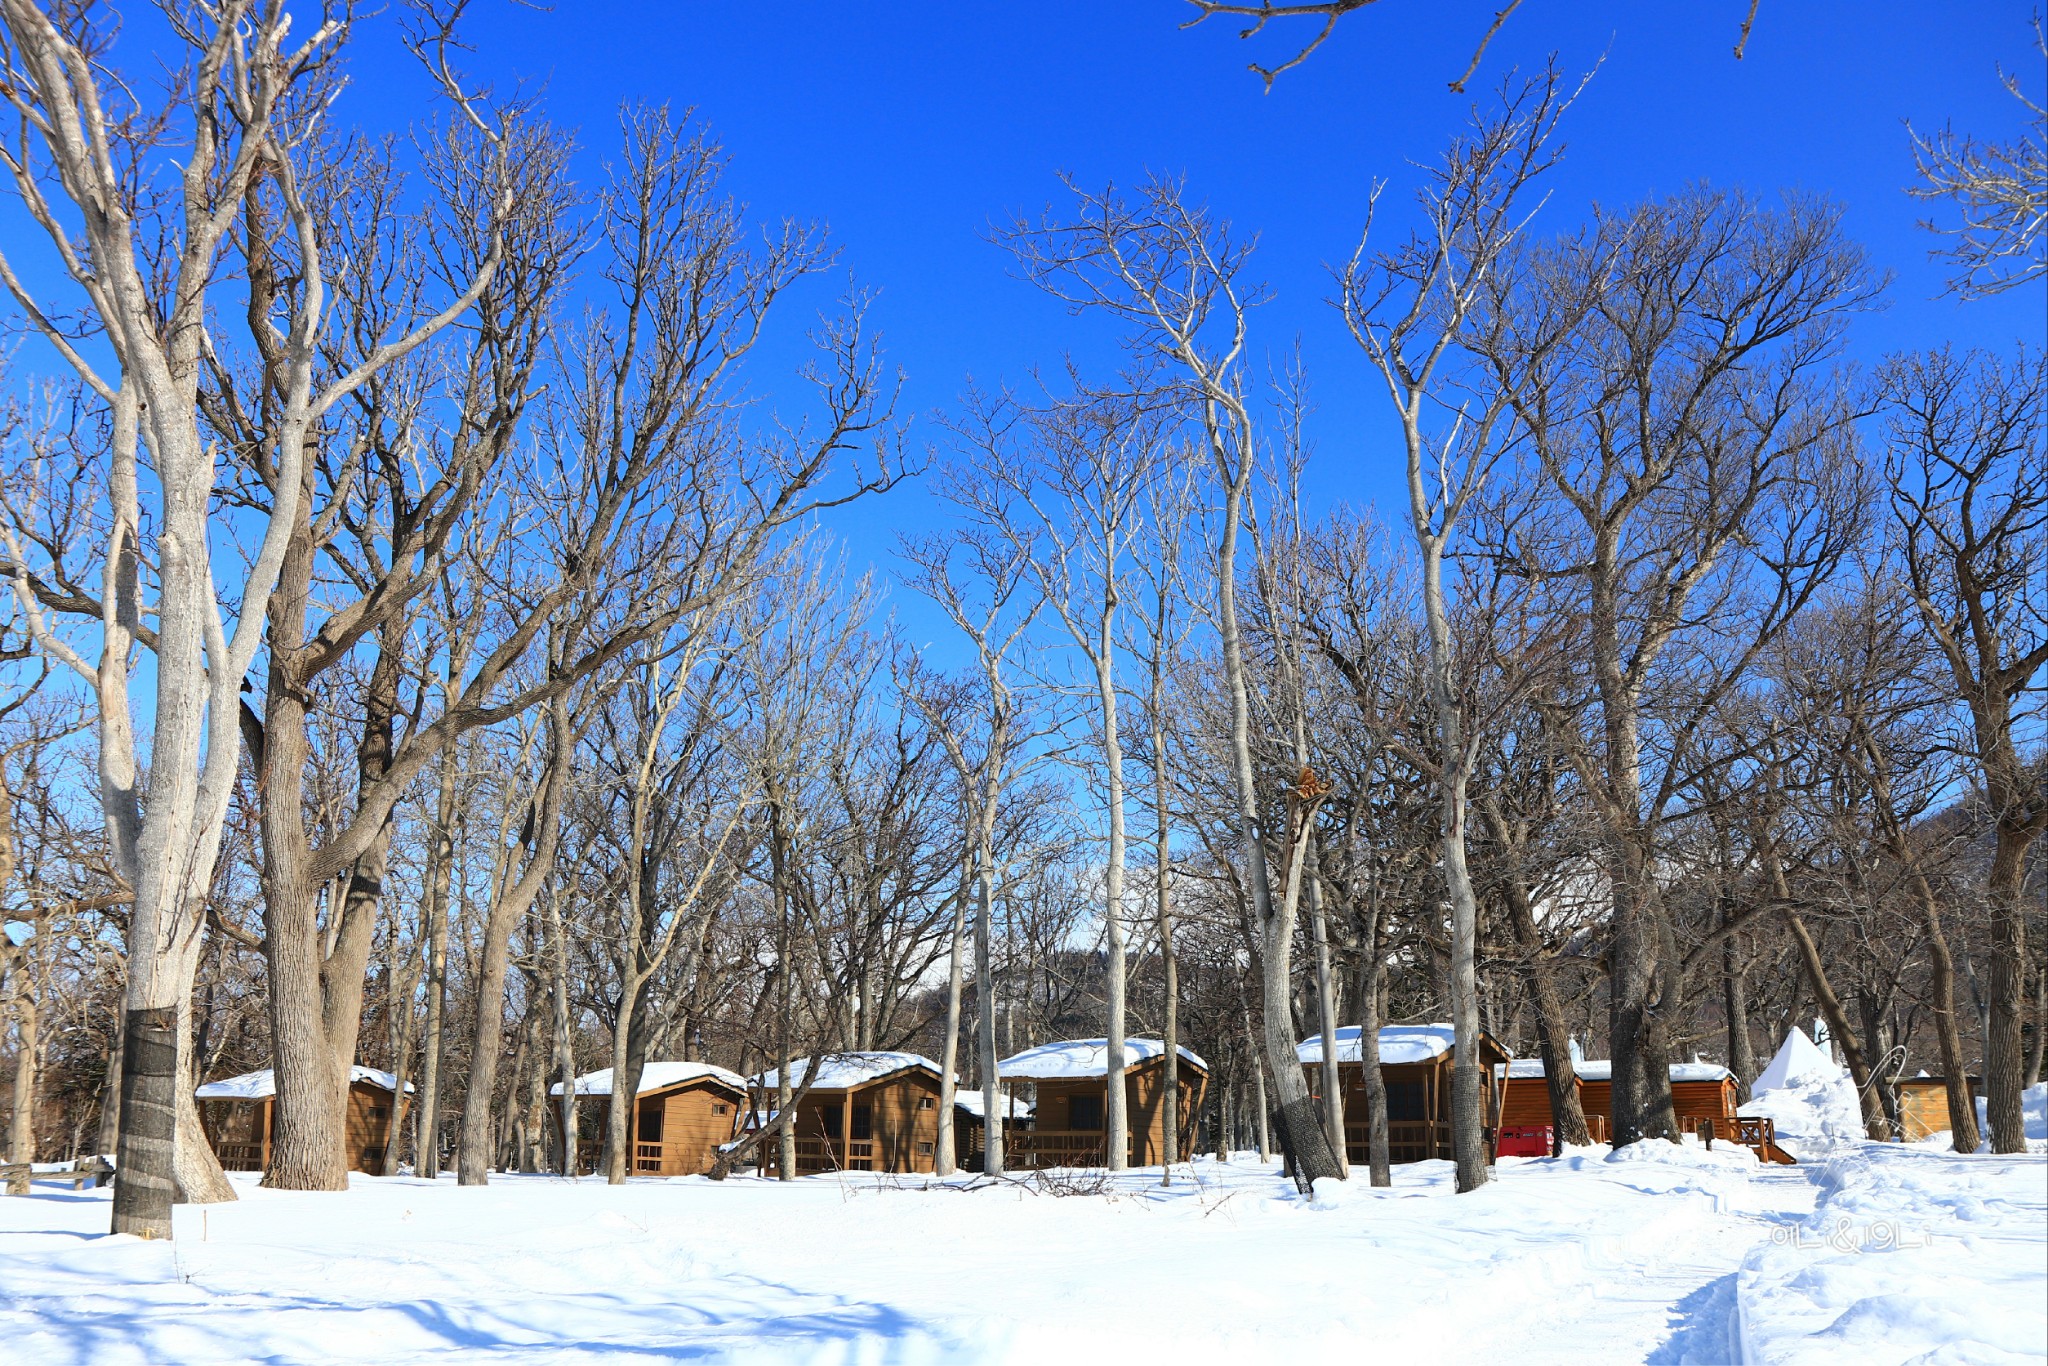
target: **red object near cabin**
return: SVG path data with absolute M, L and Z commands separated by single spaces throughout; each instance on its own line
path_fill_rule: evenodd
M 1500 1128 L 1497 1156 L 1549 1157 L 1553 1149 L 1553 1128 L 1549 1125 L 1525 1125 Z

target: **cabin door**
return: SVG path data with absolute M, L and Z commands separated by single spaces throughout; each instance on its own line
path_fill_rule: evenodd
M 663 1124 L 665 1104 L 661 1099 L 650 1102 L 644 1102 L 637 1107 L 635 1156 L 633 1170 L 640 1173 L 660 1174 L 663 1166 Z

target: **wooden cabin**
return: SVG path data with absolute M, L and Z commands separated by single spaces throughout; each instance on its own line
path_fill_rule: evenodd
M 1715 1139 L 1747 1145 L 1764 1161 L 1789 1164 L 1795 1160 L 1776 1143 L 1774 1129 L 1766 1122 L 1737 1114 L 1738 1091 L 1733 1073 L 1718 1064 L 1695 1062 L 1670 1064 L 1669 1072 L 1675 1113 L 1682 1133 L 1699 1134 L 1702 1121 L 1713 1121 Z M 1522 1059 L 1494 1070 L 1505 1082 L 1498 1153 L 1505 1156 L 1547 1156 L 1554 1150 L 1555 1125 L 1543 1065 L 1539 1059 Z M 1597 1143 L 1611 1141 L 1612 1069 L 1611 1060 L 1581 1060 L 1575 1063 L 1575 1082 L 1591 1138 Z
M 1669 1073 L 1674 1109 L 1682 1133 L 1697 1133 L 1701 1120 L 1712 1120 L 1723 1126 L 1737 1118 L 1738 1092 L 1734 1074 L 1719 1064 L 1697 1062 L 1669 1064 Z M 1612 1111 L 1612 1062 L 1604 1060 L 1585 1060 L 1575 1065 L 1581 1085 L 1581 1104 L 1588 1113 L 1610 1118 Z
M 1897 1084 L 1901 1127 L 1900 1140 L 1906 1142 L 1918 1142 L 1952 1130 L 1949 1108 L 1949 1086 L 1946 1077 L 1923 1075 L 1900 1079 Z M 1981 1093 L 1981 1077 L 1971 1076 L 1966 1079 L 1973 1102 Z
M 1004 1156 L 1006 1168 L 1106 1166 L 1105 1132 L 1108 1097 L 1108 1047 L 1105 1038 L 1049 1043 L 1019 1054 L 998 1064 L 999 1079 L 1008 1087 L 1025 1083 L 1035 1087 L 1034 1122 L 1031 1131 L 1014 1134 Z M 1128 1166 L 1153 1166 L 1165 1162 L 1165 1045 L 1158 1039 L 1125 1039 L 1123 1072 L 1128 1122 Z M 1178 1155 L 1187 1161 L 1207 1083 L 1207 1064 L 1187 1048 L 1179 1048 L 1177 1071 Z
M 1387 1094 L 1387 1119 L 1390 1161 L 1401 1163 L 1451 1157 L 1450 1090 L 1455 1030 L 1449 1023 L 1389 1026 L 1379 1031 L 1380 1068 Z M 1367 1163 L 1370 1119 L 1358 1026 L 1343 1026 L 1334 1032 L 1349 1162 L 1359 1165 Z M 1508 1062 L 1508 1055 L 1490 1036 L 1480 1034 L 1482 1103 L 1489 1143 L 1493 1140 L 1497 1088 L 1496 1065 Z M 1323 1048 L 1320 1033 L 1300 1042 L 1297 1049 L 1312 1095 L 1321 1100 Z
M 633 1175 L 664 1177 L 702 1174 L 711 1170 L 718 1148 L 734 1137 L 748 1100 L 747 1082 L 739 1074 L 706 1063 L 677 1061 L 650 1061 L 642 1065 L 631 1122 L 633 1147 L 627 1171 Z M 601 1160 L 613 1089 L 613 1070 L 608 1068 L 578 1077 L 575 1083 L 579 1172 L 593 1172 Z M 563 1086 L 556 1082 L 549 1094 L 559 1098 Z M 550 1107 L 550 1116 L 559 1121 L 559 1107 Z
M 791 1064 L 791 1087 L 800 1090 L 814 1062 L 818 1069 L 815 1082 L 799 1104 L 795 1119 L 796 1175 L 842 1170 L 902 1173 L 931 1173 L 935 1168 L 940 1071 L 928 1058 L 906 1052 L 843 1052 Z M 772 1069 L 752 1081 L 754 1104 L 764 1126 L 774 1122 L 778 1076 Z M 779 1164 L 779 1146 L 771 1138 L 763 1143 L 764 1170 Z
M 199 1086 L 195 1092 L 203 1131 L 225 1171 L 266 1171 L 269 1165 L 275 1116 L 275 1079 L 272 1069 L 263 1070 Z M 358 1065 L 351 1069 L 345 1128 L 346 1157 L 349 1170 L 382 1174 L 386 1149 L 392 1138 L 397 1081 L 393 1074 Z
M 986 1137 L 985 1104 L 983 1091 L 959 1089 L 955 1092 L 954 1123 L 955 1160 L 961 1170 L 980 1171 L 983 1165 Z M 1005 1135 L 1006 1153 L 1016 1146 L 1017 1134 L 1029 1132 L 1034 1122 L 1034 1105 L 1018 1097 L 1013 1090 L 998 1091 L 998 1115 Z
M 1556 1125 L 1543 1064 L 1540 1059 L 1519 1059 L 1495 1067 L 1496 1080 L 1501 1086 L 1499 1101 L 1499 1131 L 1496 1137 L 1496 1155 L 1548 1157 L 1556 1151 Z M 1594 1141 L 1605 1141 L 1607 1134 L 1607 1116 L 1591 1111 L 1586 1102 L 1584 1078 L 1575 1074 L 1573 1085 Z

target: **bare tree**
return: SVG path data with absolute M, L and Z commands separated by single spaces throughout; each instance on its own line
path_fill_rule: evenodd
M 1162 1185 L 1170 1184 L 1174 1164 L 1193 1155 L 1182 1151 L 1179 1083 L 1180 1013 L 1179 959 L 1175 938 L 1171 779 L 1169 767 L 1169 684 L 1190 629 L 1179 555 L 1181 540 L 1192 521 L 1193 482 L 1199 471 L 1184 449 L 1170 452 L 1171 465 L 1148 485 L 1145 539 L 1137 558 L 1151 610 L 1143 617 L 1144 644 L 1138 647 L 1147 672 L 1143 714 L 1152 792 L 1154 914 L 1161 966 L 1162 1104 L 1163 1108 Z
M 1455 141 L 1419 198 L 1425 226 L 1393 250 L 1368 257 L 1369 229 L 1340 279 L 1342 308 L 1353 335 L 1381 375 L 1401 421 L 1411 529 L 1421 561 L 1422 600 L 1430 654 L 1430 696 L 1439 730 L 1435 769 L 1442 802 L 1442 857 L 1452 914 L 1451 1010 L 1455 1036 L 1451 1115 L 1458 1190 L 1474 1190 L 1487 1181 L 1476 971 L 1478 905 L 1467 857 L 1468 788 L 1480 739 L 1461 687 L 1445 579 L 1445 559 L 1461 519 L 1502 453 L 1510 397 L 1498 388 L 1461 391 L 1460 372 L 1479 372 L 1463 335 L 1470 315 L 1486 308 L 1495 269 L 1514 244 L 1529 210 L 1520 202 L 1538 176 L 1556 162 L 1552 136 L 1571 100 L 1554 66 L 1543 78 L 1504 89 L 1501 113 L 1473 119 L 1472 133 Z
M 1100 756 L 1108 839 L 1103 874 L 1103 924 L 1106 946 L 1106 1065 L 1110 1077 L 1121 1077 L 1125 1068 L 1127 941 L 1127 797 L 1121 700 L 1119 612 L 1149 484 L 1157 477 L 1158 424 L 1118 393 L 1092 391 L 1069 369 L 1073 393 L 1038 409 L 1024 409 L 1008 396 L 976 402 L 961 431 L 974 447 L 979 479 L 953 484 L 971 516 L 1014 548 L 1049 612 L 1085 663 L 1094 709 L 1092 726 Z M 1105 1123 L 1108 1169 L 1125 1169 L 1129 1145 L 1128 1097 L 1123 1086 L 1108 1087 Z
M 1743 195 L 1701 190 L 1598 219 L 1592 229 L 1524 255 L 1494 274 L 1486 328 L 1468 333 L 1488 361 L 1545 490 L 1542 504 L 1495 553 L 1510 572 L 1546 585 L 1583 673 L 1543 703 L 1603 828 L 1602 872 L 1612 904 L 1613 1141 L 1677 1134 L 1668 1081 L 1669 1024 L 1683 997 L 1659 883 L 1658 829 L 1692 767 L 1685 750 L 1702 720 L 1826 580 L 1855 538 L 1863 501 L 1849 449 L 1854 411 L 1831 365 L 1847 318 L 1868 305 L 1879 287 L 1861 250 L 1843 238 L 1834 206 L 1793 196 L 1771 209 Z M 1672 751 L 1646 775 L 1646 747 L 1652 739 Z
M 1129 200 L 1115 192 L 1089 193 L 1068 182 L 1076 203 L 1072 216 L 1016 223 L 1005 237 L 1027 278 L 1074 309 L 1104 312 L 1124 331 L 1123 342 L 1134 354 L 1161 365 L 1160 398 L 1176 404 L 1221 493 L 1214 551 L 1221 661 L 1230 706 L 1229 749 L 1241 870 L 1258 928 L 1264 1051 L 1293 1160 L 1294 1178 L 1305 1192 L 1321 1177 L 1341 1178 L 1342 1167 L 1302 1075 L 1292 1034 L 1290 969 L 1295 928 L 1290 901 L 1272 895 L 1253 750 L 1252 719 L 1238 602 L 1238 543 L 1259 458 L 1260 432 L 1251 397 L 1247 355 L 1249 310 L 1264 299 L 1263 288 L 1242 277 L 1252 247 L 1188 198 L 1180 181 L 1154 178 Z
M 1001 1175 L 1005 1166 L 1003 1125 L 994 1105 L 1000 1089 L 994 926 L 999 872 L 995 838 L 1004 800 L 1038 756 L 1030 748 L 1042 737 L 1012 676 L 1018 652 L 1044 600 L 1028 593 L 1029 542 L 1019 544 L 984 527 L 969 526 L 950 536 L 905 541 L 903 553 L 915 568 L 911 583 L 938 606 L 975 648 L 977 678 L 967 687 L 983 716 L 970 729 L 967 707 L 914 678 L 908 692 L 951 760 L 964 794 L 975 902 L 974 928 L 978 1067 L 983 1096 L 984 1174 Z M 974 496 L 956 488 L 961 500 Z
M 1922 226 L 1953 238 L 1953 245 L 1932 254 L 1952 264 L 1951 290 L 1966 298 L 1980 298 L 2016 289 L 2048 273 L 2048 107 L 2026 94 L 2016 75 L 2000 72 L 2002 85 L 2025 111 L 2026 128 L 2018 137 L 2006 142 L 1985 141 L 1945 126 L 1933 135 L 1922 135 L 1908 127 L 1921 183 L 1908 189 L 1915 198 L 1949 204 L 1958 219 L 1949 226 L 1926 220 Z M 2037 15 L 2034 38 L 2036 49 L 2048 59 L 2048 30 Z
M 163 107 L 141 106 L 107 60 L 117 21 L 89 5 L 48 10 L 29 0 L 4 5 L 6 97 L 20 116 L 19 136 L 4 155 L 17 192 L 82 297 L 86 326 L 109 350 L 119 371 L 104 375 L 63 321 L 34 300 L 10 258 L 0 259 L 0 278 L 20 311 L 112 413 L 98 665 L 57 637 L 14 551 L 16 588 L 44 644 L 93 688 L 102 725 L 102 797 L 118 864 L 134 891 L 115 1230 L 168 1237 L 174 1186 L 189 1199 L 233 1198 L 201 1136 L 190 1097 L 176 1094 L 190 1032 L 182 1023 L 200 943 L 200 914 L 240 753 L 238 692 L 266 631 L 265 611 L 300 522 L 309 450 L 335 405 L 467 311 L 489 285 L 498 260 L 495 245 L 443 303 L 398 319 L 347 367 L 322 365 L 331 311 L 325 260 L 329 231 L 307 177 L 310 143 L 328 106 L 331 64 L 351 32 L 348 12 L 331 13 L 295 44 L 286 0 L 237 0 L 177 14 L 171 28 L 189 63 Z M 288 296 L 250 314 L 276 408 L 263 452 L 276 494 L 241 589 L 222 602 L 210 563 L 218 454 L 198 428 L 198 388 L 207 363 L 222 254 L 239 231 L 247 251 L 290 253 L 297 283 Z M 137 790 L 129 668 L 134 643 L 153 650 L 156 670 L 152 760 L 147 798 Z M 156 626 L 142 627 L 139 448 L 146 441 L 161 500 L 155 519 Z M 487 134 L 491 127 L 452 83 L 443 86 Z M 269 218 L 250 217 L 259 199 L 278 210 Z
M 1902 539 L 1903 566 L 1914 603 L 1971 717 L 1971 748 L 1996 834 L 1988 887 L 1992 932 L 1985 1053 L 1987 1110 L 1994 1152 L 2024 1152 L 2022 1027 L 2027 956 L 2023 894 L 2028 850 L 2048 825 L 2048 792 L 2042 755 L 2023 756 L 2018 739 L 2029 702 L 2040 704 L 2039 678 L 2048 661 L 2048 577 L 2043 575 L 2043 541 L 2048 532 L 2048 443 L 2044 443 L 2043 405 L 2048 399 L 2048 363 L 2038 351 L 2003 362 L 1987 354 L 1940 352 L 1897 360 L 1886 376 L 1888 407 L 1886 475 Z
M 611 1048 L 612 1083 L 604 1161 L 607 1183 L 622 1184 L 633 1167 L 631 1123 L 647 1039 L 643 1011 L 650 986 L 680 943 L 685 977 L 718 899 L 719 880 L 731 877 L 730 844 L 756 798 L 757 784 L 748 776 L 730 782 L 723 721 L 732 701 L 729 661 L 712 657 L 723 643 L 707 612 L 683 624 L 679 643 L 652 650 L 631 665 L 619 694 L 624 715 L 607 729 L 617 791 L 626 808 L 621 822 L 615 800 L 604 803 L 601 829 L 615 831 L 614 875 L 607 899 L 618 907 L 618 917 L 604 937 L 614 947 L 616 991 Z
M 1321 22 L 1313 24 L 1313 34 L 1290 58 L 1270 67 L 1254 62 L 1248 68 L 1261 77 L 1269 94 L 1277 76 L 1303 63 L 1329 39 L 1341 19 L 1375 4 L 1376 0 L 1189 0 L 1198 13 L 1180 26 L 1188 29 L 1219 15 L 1253 20 L 1238 36 L 1241 40 L 1257 37 L 1270 21 L 1304 19 Z M 1461 93 L 1480 67 L 1489 45 L 1521 5 L 1523 0 L 1504 0 L 1479 38 L 1464 71 L 1448 84 L 1451 93 Z M 1739 60 L 1743 58 L 1762 0 L 1749 0 L 1732 54 Z

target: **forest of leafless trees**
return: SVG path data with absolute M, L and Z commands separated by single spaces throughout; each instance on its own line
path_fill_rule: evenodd
M 1581 79 L 1558 70 L 1507 75 L 1424 165 L 1390 154 L 1369 223 L 1328 249 L 1341 319 L 1386 420 L 1359 443 L 1404 472 L 1405 501 L 1377 511 L 1318 498 L 1310 374 L 1263 325 L 1255 224 L 1226 222 L 1181 178 L 1049 186 L 1052 206 L 994 234 L 1014 273 L 1071 312 L 1077 354 L 912 422 L 863 294 L 821 228 L 755 216 L 727 191 L 715 132 L 673 108 L 622 110 L 593 180 L 544 109 L 468 76 L 457 2 L 414 5 L 402 40 L 442 95 L 414 138 L 374 141 L 333 120 L 355 27 L 346 8 L 241 0 L 170 6 L 175 52 L 129 51 L 102 5 L 0 0 L 9 222 L 0 249 L 10 341 L 0 382 L 0 1102 L 13 1161 L 117 1154 L 116 1229 L 167 1235 L 170 1203 L 234 1198 L 197 1127 L 196 1083 L 267 1066 L 279 1081 L 273 1186 L 344 1188 L 343 1099 L 352 1060 L 411 1082 L 386 1163 L 424 1173 L 569 1170 L 548 1087 L 597 1068 L 702 1058 L 750 1075 L 831 1050 L 913 1049 L 984 1087 L 999 1056 L 1062 1037 L 1163 1037 L 1209 1060 L 1203 1147 L 1275 1146 L 1301 1182 L 1345 1173 L 1343 1133 L 1296 1062 L 1296 1041 L 1344 1025 L 1451 1020 L 1459 1189 L 1485 1182 L 1476 1037 L 1544 1060 L 1566 1138 L 1581 1137 L 1570 1050 L 1612 1058 L 1615 1142 L 1676 1137 L 1666 1063 L 1709 1057 L 1749 1082 L 1787 1029 L 1824 1021 L 1878 1138 L 1893 1134 L 1901 1075 L 1982 1075 L 1993 1149 L 2022 1149 L 2020 1091 L 2041 1078 L 2047 999 L 2048 353 L 1926 347 L 1853 368 L 1846 345 L 1888 283 L 1822 196 L 1732 185 L 1595 208 L 1551 194 Z M 2026 286 L 2043 271 L 2042 116 L 2000 147 L 1949 133 L 1901 145 L 1963 295 Z M 851 564 L 834 519 L 888 509 L 913 488 L 937 506 L 885 564 Z M 625 1179 L 629 1107 L 616 1104 L 597 1169 Z M 792 368 L 763 336 L 808 328 L 812 354 Z M 947 634 L 914 640 L 896 614 L 910 601 Z M 1978 1145 L 1976 1113 L 1957 1100 L 1957 1146 Z

